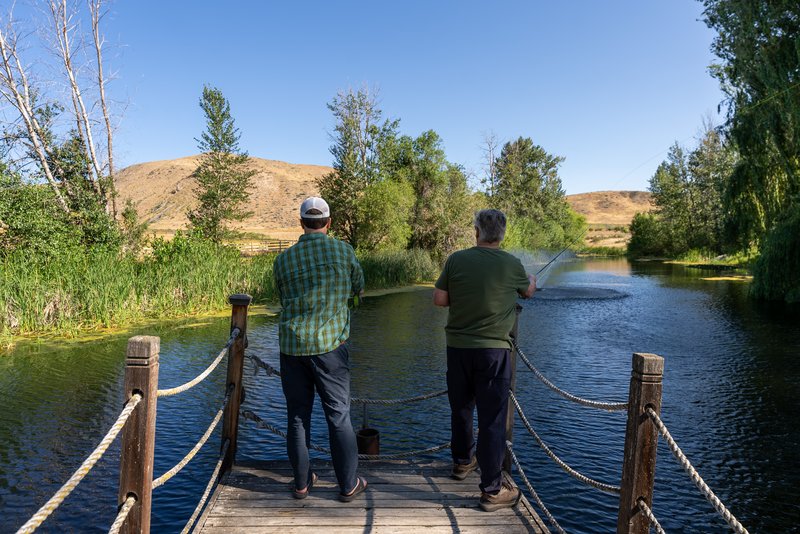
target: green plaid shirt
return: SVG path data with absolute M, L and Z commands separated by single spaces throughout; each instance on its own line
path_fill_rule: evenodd
M 347 301 L 350 296 L 363 290 L 364 281 L 363 272 L 350 245 L 321 233 L 302 234 L 298 243 L 279 255 L 274 262 L 273 269 L 275 283 L 282 306 L 279 324 L 279 337 L 280 351 L 285 354 L 301 356 L 321 354 L 331 351 L 349 338 L 350 314 Z

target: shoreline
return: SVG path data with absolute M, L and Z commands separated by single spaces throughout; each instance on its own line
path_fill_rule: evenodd
M 7 340 L 0 338 L 0 357 L 10 355 L 18 345 L 37 344 L 45 346 L 51 344 L 76 344 L 100 340 L 105 338 L 127 334 L 135 335 L 144 329 L 160 325 L 176 328 L 192 328 L 208 323 L 203 321 L 207 319 L 216 319 L 230 316 L 230 307 L 225 307 L 218 310 L 189 314 L 146 319 L 109 328 L 99 327 L 90 327 L 71 333 L 33 332 L 24 334 L 13 335 Z M 364 298 L 373 298 L 395 293 L 416 291 L 433 288 L 433 282 L 429 282 L 389 288 L 365 290 Z M 260 303 L 249 306 L 248 317 L 273 317 L 278 315 L 281 307 L 276 303 Z

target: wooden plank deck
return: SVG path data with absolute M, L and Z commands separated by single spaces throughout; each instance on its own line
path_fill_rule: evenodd
M 366 493 L 350 503 L 340 503 L 337 497 L 339 492 L 331 464 L 313 465 L 319 479 L 308 498 L 296 501 L 290 493 L 291 470 L 288 462 L 242 463 L 224 476 L 195 530 L 204 534 L 237 533 L 278 533 L 323 532 L 327 534 L 345 534 L 418 533 L 424 529 L 426 534 L 453 533 L 549 533 L 549 531 L 524 496 L 514 508 L 488 513 L 478 508 L 479 476 L 474 472 L 462 482 L 449 478 L 450 464 L 442 462 L 362 462 L 358 471 L 369 483 Z

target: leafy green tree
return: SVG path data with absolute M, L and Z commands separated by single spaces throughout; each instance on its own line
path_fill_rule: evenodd
M 800 263 L 800 208 L 796 204 L 793 208 L 789 209 L 764 241 L 760 255 L 754 267 L 754 279 L 751 288 L 752 294 L 758 298 L 790 302 L 800 302 L 800 272 L 797 268 Z
M 506 247 L 545 248 L 567 246 L 579 238 L 585 227 L 585 222 L 574 213 L 567 202 L 558 173 L 558 168 L 564 158 L 547 153 L 541 146 L 535 145 L 530 138 L 520 137 L 513 141 L 505 143 L 497 159 L 495 170 L 494 194 L 490 199 L 493 206 L 504 211 L 509 216 L 510 232 Z
M 206 120 L 206 129 L 197 140 L 202 153 L 199 165 L 192 175 L 197 184 L 195 194 L 199 204 L 196 208 L 187 213 L 193 231 L 205 238 L 217 243 L 231 233 L 225 223 L 232 221 L 240 221 L 251 214 L 243 208 L 253 186 L 253 178 L 255 171 L 248 169 L 248 154 L 239 147 L 240 133 L 230 112 L 230 104 L 219 89 L 206 85 L 199 103 Z
M 731 214 L 730 222 L 743 247 L 763 239 L 788 208 L 800 202 L 800 92 L 797 75 L 800 69 L 800 4 L 791 0 L 779 0 L 771 2 L 755 2 L 748 0 L 704 0 L 705 22 L 718 33 L 711 48 L 722 61 L 712 69 L 727 96 L 729 131 L 740 157 L 726 190 L 724 201 Z
M 382 167 L 392 180 L 402 181 L 410 186 L 413 203 L 408 219 L 410 228 L 409 247 L 422 249 L 431 253 L 435 260 L 442 260 L 447 254 L 470 243 L 472 234 L 471 219 L 475 206 L 467 186 L 467 180 L 462 168 L 447 161 L 440 136 L 430 129 L 415 138 L 404 136 L 390 140 L 383 149 Z
M 66 250 L 80 245 L 81 235 L 79 228 L 72 224 L 69 216 L 61 208 L 55 198 L 53 190 L 44 185 L 25 183 L 20 175 L 12 171 L 4 164 L 0 163 L 0 253 L 9 254 L 16 250 L 22 250 L 34 256 L 52 257 Z
M 381 120 L 382 113 L 378 106 L 376 97 L 363 88 L 355 92 L 351 90 L 339 92 L 327 106 L 334 116 L 335 124 L 330 151 L 334 159 L 333 164 L 334 170 L 317 181 L 321 196 L 330 204 L 332 215 L 332 231 L 356 248 L 361 246 L 361 235 L 364 231 L 364 210 L 359 208 L 368 187 L 381 181 L 384 177 L 381 166 L 381 147 L 392 145 L 390 139 L 396 137 L 399 121 Z
M 648 242 L 648 254 L 676 256 L 694 249 L 702 249 L 719 253 L 725 249 L 724 225 L 727 213 L 723 207 L 722 198 L 735 163 L 735 152 L 723 140 L 719 132 L 708 125 L 696 148 L 689 153 L 677 143 L 671 147 L 666 160 L 660 164 L 651 180 L 649 189 L 653 195 L 655 218 L 652 222 L 659 226 L 657 235 L 645 239 L 640 233 L 655 229 L 652 225 L 639 225 L 640 238 Z M 656 242 L 663 244 L 663 248 L 656 252 L 651 249 Z
M 658 218 L 652 213 L 636 213 L 631 223 L 630 228 L 631 237 L 627 249 L 628 255 L 632 257 L 655 256 L 663 256 L 669 248 L 669 244 L 664 234 L 664 226 Z
M 123 249 L 127 252 L 134 254 L 139 254 L 145 242 L 145 236 L 148 226 L 146 222 L 140 221 L 135 205 L 131 199 L 127 199 L 123 210 L 121 214 L 120 229 L 122 236 Z
M 413 190 L 407 182 L 392 180 L 383 180 L 367 186 L 358 204 L 358 217 L 362 222 L 359 231 L 359 249 L 368 251 L 379 250 L 395 251 L 406 249 L 411 233 L 409 219 L 414 200 Z

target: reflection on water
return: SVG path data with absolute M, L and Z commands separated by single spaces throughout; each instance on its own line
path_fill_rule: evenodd
M 520 347 L 553 382 L 577 395 L 611 401 L 626 400 L 632 351 L 653 352 L 665 357 L 663 419 L 699 472 L 751 532 L 797 532 L 800 521 L 800 433 L 797 414 L 800 342 L 797 310 L 756 305 L 747 298 L 747 284 L 702 280 L 710 273 L 661 263 L 629 263 L 623 260 L 572 260 L 555 265 L 539 297 L 523 303 L 520 327 Z M 113 422 L 120 408 L 125 338 L 76 345 L 44 355 L 38 347 L 23 347 L 0 362 L 0 532 L 14 532 L 72 473 Z M 354 314 L 352 336 L 353 396 L 377 398 L 403 397 L 444 389 L 444 326 L 447 311 L 432 307 L 430 290 L 366 299 Z M 600 412 L 572 404 L 552 394 L 522 367 L 517 380 L 518 396 L 536 430 L 553 450 L 574 468 L 604 482 L 619 484 L 625 414 Z M 539 494 L 568 532 L 607 532 L 615 529 L 617 499 L 589 488 L 567 476 L 545 456 L 520 425 L 515 430 L 515 449 Z M 224 377 L 222 368 L 201 385 L 181 396 L 159 399 L 155 476 L 159 475 L 178 461 L 201 435 L 221 402 Z M 658 453 L 654 510 L 667 531 L 726 531 L 723 524 L 662 444 Z M 45 531 L 106 531 L 114 517 L 119 448 L 117 444 L 45 525 Z M 370 407 L 369 424 L 381 431 L 382 450 L 386 453 L 438 444 L 448 439 L 449 413 L 446 398 L 441 397 L 410 406 Z M 204 368 L 227 338 L 228 320 L 222 319 L 194 328 L 164 328 L 162 338 L 160 382 L 164 388 L 182 383 Z M 218 434 L 193 462 L 154 495 L 153 532 L 178 532 L 189 516 L 210 475 L 218 450 Z M 253 375 L 250 363 L 245 364 L 246 407 L 280 428 L 285 426 L 284 405 L 279 379 Z M 281 439 L 242 421 L 238 458 L 285 458 L 285 446 Z M 275 367 L 278 363 L 276 326 L 270 317 L 250 320 L 250 349 Z M 311 440 L 326 446 L 327 434 L 320 406 L 316 406 Z M 625 298 L 545 298 L 571 294 L 621 295 Z M 352 413 L 355 426 L 362 425 L 361 408 Z

